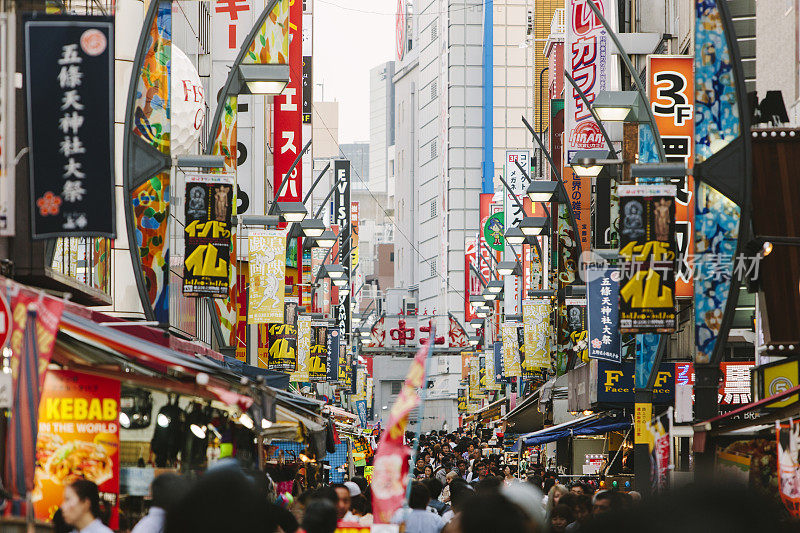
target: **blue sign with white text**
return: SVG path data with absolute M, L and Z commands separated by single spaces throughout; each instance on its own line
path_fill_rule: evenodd
M 622 361 L 619 327 L 619 311 L 618 307 L 619 295 L 619 281 L 620 275 L 618 269 L 614 267 L 588 268 L 586 273 L 589 340 L 589 358 L 619 363 Z

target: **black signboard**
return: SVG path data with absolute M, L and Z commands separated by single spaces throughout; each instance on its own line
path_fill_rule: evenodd
M 334 204 L 333 223 L 339 226 L 339 263 L 344 267 L 345 277 L 350 283 L 351 252 L 350 240 L 351 228 L 350 224 L 351 218 L 350 160 L 335 160 L 334 169 L 337 189 L 334 194 Z M 334 318 L 341 333 L 346 334 L 350 332 L 351 315 L 350 310 L 350 297 L 349 292 L 347 296 L 339 296 L 338 302 L 334 307 Z
M 297 360 L 297 333 L 296 326 L 288 324 L 269 324 L 268 329 L 268 341 L 269 345 L 267 370 L 272 370 L 284 372 L 292 372 L 296 370 Z
M 338 328 L 329 328 L 327 330 L 327 355 L 328 359 L 327 368 L 327 373 L 326 382 L 334 382 L 338 381 L 339 360 L 340 350 L 340 333 Z
M 311 337 L 309 364 L 308 363 L 310 381 L 315 382 L 325 382 L 327 378 L 329 361 L 328 354 L 328 328 L 323 325 L 311 325 Z
M 50 16 L 38 15 L 25 16 L 23 24 L 25 49 L 25 79 L 30 178 L 31 226 L 32 238 L 100 236 L 115 238 L 114 151 L 113 145 L 114 103 L 114 26 L 112 17 Z
M 234 181 L 232 176 L 220 174 L 204 174 L 186 176 L 184 237 L 185 241 L 183 291 L 184 296 L 227 298 L 229 291 L 230 249 L 231 237 L 231 217 Z
M 581 361 L 588 362 L 588 332 L 586 316 L 586 298 L 566 298 L 567 329 L 571 348 L 569 356 L 569 360 L 571 363 L 570 369 L 576 367 Z
M 675 303 L 675 268 L 677 247 L 675 241 L 675 185 L 620 185 L 618 189 L 620 201 L 620 253 L 621 257 L 619 311 L 620 331 L 624 333 L 670 333 L 675 331 L 676 320 Z

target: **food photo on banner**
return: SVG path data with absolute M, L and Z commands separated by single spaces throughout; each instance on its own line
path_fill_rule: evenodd
M 671 333 L 675 331 L 676 322 L 675 301 L 675 269 L 676 259 L 675 226 L 675 203 L 676 187 L 672 185 L 620 185 L 618 189 L 620 205 L 620 288 L 619 309 L 620 329 L 621 333 Z
M 25 70 L 24 74 L 27 115 L 30 181 L 31 227 L 32 239 L 91 236 L 116 237 L 115 217 L 113 120 L 114 68 L 114 23 L 111 17 L 53 15 L 24 15 Z
M 619 329 L 619 282 L 620 274 L 617 268 L 612 267 L 604 268 L 589 268 L 586 272 L 587 295 L 589 322 L 589 335 L 588 358 L 593 359 L 604 360 L 618 363 L 622 363 L 621 343 Z
M 40 520 L 51 521 L 63 500 L 63 492 L 66 486 L 78 479 L 86 479 L 97 484 L 100 492 L 101 506 L 110 513 L 110 528 L 117 528 L 119 489 L 119 419 L 120 381 L 64 370 L 49 370 L 46 375 L 39 412 L 36 452 L 35 486 L 32 496 L 35 515 Z
M 186 175 L 185 212 L 184 239 L 185 243 L 183 291 L 184 296 L 209 296 L 227 299 L 229 290 L 230 253 L 231 233 L 231 217 L 234 181 L 233 176 L 221 174 Z

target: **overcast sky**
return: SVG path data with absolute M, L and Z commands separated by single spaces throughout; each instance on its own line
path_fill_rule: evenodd
M 324 82 L 324 100 L 339 102 L 339 143 L 347 143 L 369 140 L 369 70 L 381 63 L 394 59 L 395 15 L 398 0 L 314 0 L 314 84 Z M 321 101 L 323 94 L 323 87 L 315 85 L 314 101 Z M 318 120 L 316 115 L 311 120 Z

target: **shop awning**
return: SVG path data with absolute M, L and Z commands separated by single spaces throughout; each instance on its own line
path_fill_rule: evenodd
M 502 418 L 507 422 L 509 431 L 516 433 L 529 433 L 543 428 L 545 417 L 544 413 L 539 411 L 539 399 L 543 386 L 527 396 L 512 410 Z
M 285 390 L 289 387 L 289 375 L 285 373 L 269 370 L 249 365 L 244 362 L 232 357 L 224 356 L 222 363 L 225 367 L 239 374 L 252 379 L 264 378 L 266 384 L 274 389 Z
M 631 424 L 631 420 L 619 412 L 606 412 L 589 415 L 561 424 L 523 435 L 519 440 L 527 446 L 534 446 L 556 441 L 562 438 L 574 436 L 586 436 L 597 435 L 609 432 L 627 429 Z

